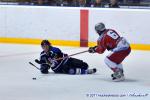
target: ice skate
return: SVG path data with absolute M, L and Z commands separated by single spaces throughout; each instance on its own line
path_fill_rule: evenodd
M 111 75 L 113 81 L 115 82 L 124 81 L 125 79 L 123 72 L 123 70 L 121 69 L 119 69 Z
M 87 74 L 91 74 L 96 73 L 97 69 L 95 68 L 91 69 L 87 69 Z

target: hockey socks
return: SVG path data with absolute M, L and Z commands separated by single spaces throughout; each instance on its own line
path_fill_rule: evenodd
M 78 74 L 76 75 L 83 74 L 91 74 L 96 73 L 97 70 L 95 69 L 97 68 L 89 69 L 84 70 L 86 69 L 75 68 L 77 69 L 71 69 L 69 70 L 69 74 L 73 74 L 71 75 Z

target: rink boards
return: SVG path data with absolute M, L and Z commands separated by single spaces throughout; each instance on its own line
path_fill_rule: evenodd
M 119 32 L 122 36 L 126 37 L 127 39 L 131 44 L 132 49 L 143 50 L 150 50 L 150 42 L 149 38 L 150 36 L 149 32 L 150 20 L 149 21 L 150 15 L 150 11 L 145 9 L 124 9 L 92 8 L 77 8 L 71 7 L 73 8 L 67 7 L 68 8 L 62 7 L 54 7 L 32 6 L 2 6 L 1 4 L 0 11 L 0 42 L 7 43 L 13 43 L 34 44 L 38 44 L 40 43 L 42 39 L 49 39 L 54 45 L 73 46 L 81 47 L 92 46 L 96 45 L 96 41 L 98 37 L 99 36 L 95 33 L 94 26 L 95 24 L 99 22 L 104 22 L 106 25 L 106 27 L 114 29 Z

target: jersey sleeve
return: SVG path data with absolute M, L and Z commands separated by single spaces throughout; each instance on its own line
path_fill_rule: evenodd
M 40 62 L 42 63 L 46 63 L 47 57 L 46 53 L 42 52 L 40 55 Z
M 97 40 L 97 45 L 96 52 L 100 54 L 102 54 L 106 49 L 105 42 L 105 38 L 103 37 L 105 36 L 101 37 Z

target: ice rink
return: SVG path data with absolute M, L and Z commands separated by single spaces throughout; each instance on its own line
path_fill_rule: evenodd
M 108 52 L 102 55 L 98 54 L 94 54 L 84 53 L 73 57 L 81 59 L 87 62 L 90 66 L 90 68 L 96 67 L 99 71 L 95 74 L 91 75 L 74 75 L 54 74 L 51 70 L 49 75 L 43 75 L 35 68 L 27 63 L 30 61 L 34 63 L 34 59 L 39 58 L 40 53 L 41 49 L 40 45 L 29 45 L 7 44 L 0 44 L 0 100 L 150 100 L 150 51 L 134 51 L 133 49 L 131 53 L 123 63 L 126 79 L 124 82 L 112 82 L 110 76 L 112 72 L 110 70 L 104 63 L 104 59 Z M 66 53 L 71 54 L 86 50 L 88 48 L 66 47 L 60 47 L 61 50 Z M 33 77 L 37 78 L 37 80 L 32 80 Z

